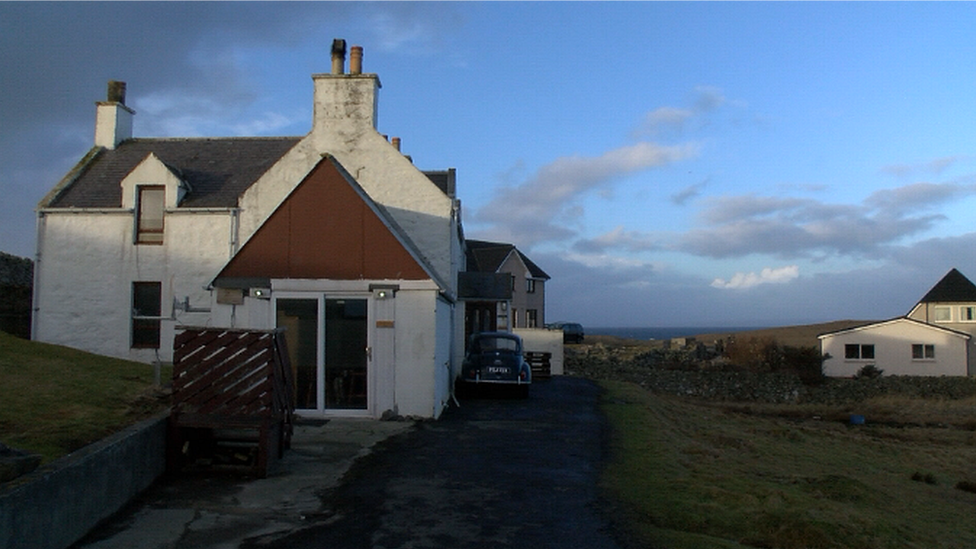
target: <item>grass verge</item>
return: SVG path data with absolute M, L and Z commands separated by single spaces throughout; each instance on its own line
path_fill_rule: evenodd
M 0 331 L 0 441 L 12 447 L 41 455 L 45 463 L 83 447 L 125 427 L 166 409 L 168 401 L 159 389 L 153 386 L 154 373 L 151 365 L 100 356 L 59 346 L 27 341 Z M 171 375 L 171 368 L 164 368 L 162 379 L 167 380 Z
M 720 404 L 651 394 L 635 384 L 604 380 L 603 408 L 612 426 L 611 458 L 602 483 L 618 506 L 617 516 L 639 546 L 680 549 L 705 547 L 726 548 L 949 548 L 976 547 L 976 523 L 972 519 L 976 495 L 956 487 L 976 480 L 976 434 L 972 429 L 954 427 L 868 425 L 853 427 L 834 419 L 840 411 L 830 408 L 797 410 L 789 406 L 760 408 Z M 940 402 L 931 403 L 940 416 L 947 414 Z M 976 402 L 969 400 L 969 414 L 976 414 Z M 911 403 L 925 409 L 924 401 Z M 885 402 L 873 404 L 884 409 Z

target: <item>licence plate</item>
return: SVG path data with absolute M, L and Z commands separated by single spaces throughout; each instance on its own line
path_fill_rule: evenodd
M 490 374 L 505 374 L 509 373 L 509 368 L 505 367 L 488 367 L 486 371 Z

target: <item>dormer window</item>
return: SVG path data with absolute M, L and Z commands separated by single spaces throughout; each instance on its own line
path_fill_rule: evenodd
M 138 193 L 136 213 L 136 244 L 153 244 L 158 245 L 163 243 L 165 200 L 166 190 L 164 186 L 137 186 Z

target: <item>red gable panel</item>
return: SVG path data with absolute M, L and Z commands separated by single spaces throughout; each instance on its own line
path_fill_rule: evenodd
M 321 161 L 268 219 L 223 270 L 219 277 L 254 277 L 349 280 L 366 279 L 400 279 L 417 280 L 431 278 L 395 236 L 390 229 L 330 160 Z

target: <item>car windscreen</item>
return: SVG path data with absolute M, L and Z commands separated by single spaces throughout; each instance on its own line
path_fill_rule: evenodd
M 480 338 L 476 340 L 474 348 L 475 352 L 488 352 L 498 350 L 514 352 L 518 350 L 518 344 L 517 340 L 510 338 L 499 338 Z

